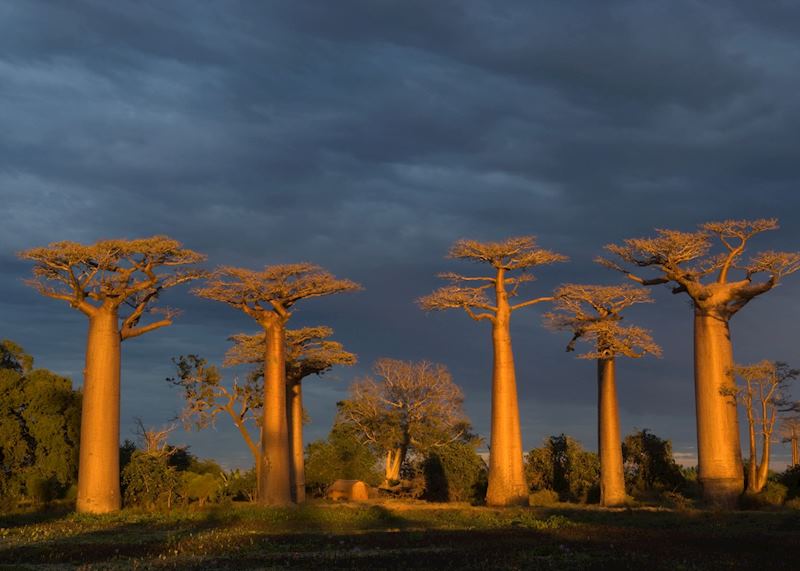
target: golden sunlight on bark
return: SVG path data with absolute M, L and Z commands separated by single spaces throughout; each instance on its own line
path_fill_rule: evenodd
M 493 358 L 489 483 L 486 498 L 488 505 L 526 505 L 528 496 L 524 475 L 518 399 L 510 332 L 510 319 L 512 311 L 554 299 L 549 296 L 529 299 L 512 305 L 509 300 L 518 295 L 519 286 L 535 279 L 528 271 L 537 266 L 567 261 L 565 256 L 537 247 L 534 237 L 527 236 L 507 239 L 500 242 L 479 242 L 472 240 L 458 240 L 451 249 L 448 257 L 489 264 L 494 271 L 490 276 L 468 276 L 452 273 L 439 275 L 452 283 L 418 300 L 421 308 L 428 311 L 461 308 L 475 321 L 488 320 L 492 325 Z M 506 275 L 515 271 L 520 272 L 513 276 Z M 486 293 L 493 292 L 493 301 Z
M 152 306 L 163 290 L 201 277 L 204 273 L 195 269 L 174 269 L 180 266 L 190 266 L 203 260 L 205 256 L 181 247 L 181 243 L 164 236 L 133 240 L 107 240 L 88 245 L 71 242 L 59 242 L 21 252 L 20 257 L 34 262 L 33 278 L 27 282 L 45 296 L 65 301 L 86 315 L 89 321 L 84 378 L 77 506 L 78 512 L 103 513 L 117 511 L 121 507 L 119 478 L 120 342 L 169 325 L 177 312 L 168 308 L 161 310 L 163 318 L 141 326 L 140 321 L 145 314 L 158 312 Z M 119 310 L 124 307 L 131 308 L 123 315 Z

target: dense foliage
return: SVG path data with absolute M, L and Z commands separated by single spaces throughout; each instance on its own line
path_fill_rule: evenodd
M 425 481 L 425 489 L 423 497 L 428 500 L 441 502 L 454 501 L 460 501 L 481 502 L 485 496 L 487 483 L 487 467 L 485 463 L 477 453 L 475 447 L 472 443 L 458 441 L 434 449 L 424 460 L 422 465 Z
M 531 491 L 551 490 L 558 494 L 560 500 L 585 503 L 599 500 L 599 461 L 597 454 L 585 451 L 579 442 L 566 434 L 546 438 L 542 447 L 532 449 L 526 456 L 526 478 Z
M 5 340 L 0 343 L 0 497 L 9 502 L 24 498 L 38 502 L 53 499 L 64 494 L 77 478 L 77 456 L 80 425 L 81 395 L 72 388 L 71 380 L 44 369 L 33 369 L 33 358 L 12 341 Z
M 646 429 L 641 429 L 626 436 L 622 444 L 625 469 L 626 485 L 630 494 L 635 495 L 644 492 L 674 491 L 685 485 L 685 478 L 680 467 L 673 458 L 671 442 L 660 438 Z
M 359 438 L 352 427 L 340 424 L 335 424 L 326 440 L 320 440 L 310 443 L 306 448 L 306 484 L 314 494 L 321 495 L 334 480 L 341 479 L 350 479 L 361 480 L 371 485 L 377 485 L 382 479 L 381 475 L 377 468 L 378 461 L 371 449 Z

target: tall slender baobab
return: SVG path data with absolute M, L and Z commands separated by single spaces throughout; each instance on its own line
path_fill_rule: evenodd
M 452 283 L 417 301 L 424 310 L 462 309 L 475 321 L 488 320 L 492 325 L 494 360 L 492 383 L 492 401 L 489 482 L 486 500 L 489 505 L 511 505 L 528 503 L 528 494 L 524 474 L 518 400 L 510 330 L 510 319 L 513 311 L 542 302 L 553 300 L 551 296 L 529 299 L 512 305 L 510 299 L 518 295 L 519 286 L 535 278 L 526 271 L 538 266 L 567 260 L 566 256 L 537 247 L 534 236 L 510 238 L 500 242 L 480 242 L 462 239 L 455 243 L 448 254 L 450 258 L 463 259 L 488 264 L 494 270 L 490 276 L 465 276 L 453 273 L 439 275 Z M 515 271 L 523 272 L 512 277 L 507 274 Z M 493 302 L 486 292 L 493 292 Z
M 353 366 L 356 362 L 356 355 L 345 350 L 340 342 L 330 340 L 334 330 L 324 326 L 317 326 L 286 331 L 286 407 L 291 463 L 291 479 L 294 500 L 299 503 L 305 502 L 305 472 L 303 438 L 303 407 L 302 384 L 303 379 L 312 375 L 322 375 L 337 365 Z M 229 366 L 250 363 L 260 363 L 259 367 L 251 373 L 251 378 L 263 377 L 263 369 L 265 348 L 263 335 L 236 334 L 231 338 L 235 344 L 226 354 L 224 365 Z
M 261 450 L 263 463 L 256 469 L 259 476 L 259 502 L 266 505 L 282 505 L 292 503 L 290 446 L 286 411 L 286 325 L 292 314 L 291 310 L 299 300 L 361 289 L 359 285 L 349 280 L 339 279 L 315 265 L 306 263 L 269 266 L 261 271 L 230 267 L 219 267 L 208 279 L 205 287 L 194 289 L 196 295 L 226 303 L 244 312 L 258 322 L 264 330 L 264 362 L 265 382 Z
M 625 240 L 623 245 L 607 245 L 606 249 L 634 267 L 656 269 L 656 277 L 646 279 L 607 259 L 598 259 L 602 264 L 622 272 L 630 279 L 642 285 L 673 284 L 672 293 L 686 293 L 692 301 L 694 309 L 694 361 L 698 451 L 698 476 L 706 500 L 720 505 L 733 506 L 743 489 L 743 473 L 736 406 L 723 393 L 734 388 L 732 374 L 733 360 L 729 326 L 729 320 L 753 298 L 774 288 L 783 277 L 800 269 L 800 253 L 766 251 L 758 254 L 745 264 L 740 263 L 748 243 L 758 233 L 779 228 L 776 219 L 761 219 L 753 221 L 737 220 L 705 223 L 695 232 L 657 230 L 657 237 Z M 723 251 L 716 255 L 710 253 L 715 237 Z M 753 277 L 760 273 L 766 274 L 766 280 L 753 282 Z M 731 280 L 731 271 L 741 272 L 741 279 Z
M 152 304 L 163 290 L 200 277 L 201 273 L 198 269 L 177 269 L 204 260 L 204 256 L 182 247 L 178 241 L 162 236 L 135 240 L 106 240 L 90 245 L 64 241 L 21 252 L 20 257 L 34 261 L 34 278 L 27 282 L 45 296 L 65 301 L 88 317 L 89 325 L 84 375 L 77 506 L 79 512 L 103 513 L 120 510 L 119 465 L 120 350 L 120 342 L 171 324 L 175 311 L 162 309 L 162 319 L 143 325 L 138 324 L 145 313 L 157 313 Z
M 623 504 L 626 499 L 624 473 L 615 376 L 615 358 L 619 355 L 638 359 L 645 354 L 660 355 L 660 348 L 652 340 L 649 331 L 635 326 L 621 326 L 621 311 L 634 304 L 653 302 L 647 289 L 626 285 L 607 286 L 566 284 L 556 290 L 554 312 L 545 314 L 545 322 L 551 328 L 571 331 L 573 336 L 567 347 L 567 351 L 573 351 L 577 340 L 582 339 L 594 344 L 594 351 L 581 354 L 579 358 L 597 360 L 598 393 L 598 447 L 600 462 L 600 503 L 604 506 L 615 506 Z
M 783 443 L 789 443 L 791 448 L 791 461 L 790 466 L 794 466 L 800 463 L 800 455 L 798 447 L 798 442 L 800 439 L 800 417 L 796 416 L 792 416 L 783 418 L 780 427 L 780 433 Z
M 771 450 L 772 436 L 777 418 L 777 409 L 790 405 L 786 393 L 789 383 L 797 377 L 800 371 L 789 368 L 786 363 L 765 360 L 751 365 L 735 365 L 732 372 L 743 381 L 741 386 L 727 393 L 743 405 L 748 423 L 749 451 L 747 486 L 748 492 L 757 493 L 765 486 L 767 480 Z M 757 458 L 757 434 L 761 437 L 762 453 L 761 462 Z

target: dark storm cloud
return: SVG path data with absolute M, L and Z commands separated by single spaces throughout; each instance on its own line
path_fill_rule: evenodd
M 443 258 L 450 243 L 461 236 L 491 239 L 534 233 L 543 246 L 570 254 L 572 263 L 542 269 L 530 292 L 544 292 L 563 281 L 615 281 L 617 277 L 591 265 L 603 244 L 665 227 L 688 229 L 709 218 L 781 216 L 783 229 L 756 242 L 763 248 L 798 249 L 800 106 L 797 99 L 800 43 L 793 31 L 798 11 L 775 4 L 755 11 L 749 3 L 662 2 L 526 2 L 320 1 L 301 2 L 16 2 L 0 6 L 0 152 L 2 336 L 14 338 L 35 354 L 41 364 L 80 379 L 85 324 L 80 316 L 24 288 L 29 265 L 14 259 L 14 251 L 54 241 L 166 233 L 209 255 L 209 263 L 251 266 L 308 259 L 365 284 L 366 292 L 337 299 L 308 301 L 297 312 L 297 325 L 327 323 L 360 359 L 359 366 L 307 382 L 311 437 L 323 436 L 349 381 L 379 356 L 444 361 L 465 389 L 468 410 L 481 434 L 488 434 L 488 384 L 491 362 L 487 329 L 461 315 L 423 315 L 412 301 L 437 286 L 437 271 L 469 268 Z M 622 428 L 647 427 L 674 440 L 676 449 L 691 454 L 694 446 L 690 313 L 686 300 L 658 289 L 655 304 L 631 312 L 630 320 L 651 328 L 665 350 L 664 358 L 620 365 Z M 563 352 L 565 339 L 540 328 L 538 309 L 517 316 L 514 331 L 526 448 L 561 430 L 593 446 L 593 368 Z M 162 424 L 180 409 L 179 397 L 161 380 L 171 373 L 169 357 L 190 351 L 221 360 L 229 333 L 254 330 L 252 322 L 227 307 L 191 297 L 183 290 L 163 297 L 186 311 L 172 328 L 125 343 L 123 415 Z M 795 358 L 797 299 L 792 281 L 749 307 L 732 323 L 737 354 L 743 360 Z M 216 434 L 186 435 L 196 452 L 237 464 L 247 464 L 246 451 L 222 425 Z

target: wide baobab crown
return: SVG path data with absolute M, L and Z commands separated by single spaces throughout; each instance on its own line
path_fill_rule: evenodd
M 601 257 L 596 260 L 605 266 L 623 273 L 630 279 L 643 285 L 673 284 L 672 293 L 687 293 L 697 306 L 712 309 L 725 318 L 731 317 L 752 299 L 776 286 L 783 277 L 800 270 L 800 252 L 763 251 L 743 263 L 743 258 L 749 242 L 758 233 L 778 229 L 778 220 L 774 219 L 732 220 L 703 223 L 695 233 L 658 229 L 656 237 L 625 239 L 622 245 L 608 244 L 605 249 L 628 265 L 638 268 L 654 268 L 659 274 L 652 278 L 646 278 L 633 273 L 614 261 Z M 731 271 L 737 271 L 742 279 L 731 281 Z M 752 280 L 756 274 L 766 274 L 766 279 L 759 281 Z M 715 242 L 719 251 L 714 253 Z
M 223 302 L 240 309 L 260 322 L 266 313 L 273 312 L 285 320 L 291 315 L 289 311 L 299 300 L 345 292 L 361 290 L 361 286 L 350 280 L 337 278 L 317 265 L 306 263 L 267 266 L 261 271 L 225 266 L 218 268 L 209 277 L 205 286 L 192 291 L 198 296 Z
M 646 353 L 660 357 L 661 349 L 653 340 L 648 330 L 637 326 L 624 326 L 621 322 L 623 318 L 621 312 L 626 308 L 638 303 L 649 303 L 653 301 L 647 289 L 626 284 L 616 285 L 598 285 L 564 284 L 555 291 L 553 311 L 546 313 L 543 317 L 546 326 L 551 329 L 571 331 L 573 336 L 567 347 L 568 352 L 574 350 L 576 342 L 581 339 L 592 343 L 596 349 L 577 356 L 583 359 L 601 359 L 622 355 L 633 358 L 643 357 Z
M 491 265 L 501 276 L 502 284 L 511 288 L 507 293 L 508 297 L 516 297 L 522 284 L 536 280 L 529 270 L 537 266 L 567 261 L 566 256 L 537 247 L 535 237 L 531 236 L 511 238 L 497 242 L 481 242 L 465 239 L 458 240 L 450 249 L 448 257 L 456 259 L 464 259 Z M 494 319 L 492 314 L 498 310 L 487 294 L 497 286 L 498 276 L 467 276 L 452 272 L 439 273 L 440 278 L 450 281 L 451 283 L 418 300 L 420 307 L 427 311 L 460 308 L 464 310 L 474 319 Z M 527 301 L 508 307 L 511 311 L 543 301 L 552 299 L 547 297 Z M 506 272 L 517 270 L 524 272 L 511 277 L 505 276 Z M 466 285 L 473 282 L 482 284 L 473 286 Z M 486 313 L 475 313 L 481 309 Z
M 155 236 L 134 240 L 105 240 L 89 245 L 68 241 L 57 242 L 44 247 L 29 249 L 18 254 L 21 258 L 35 261 L 34 278 L 25 281 L 45 296 L 66 301 L 89 316 L 100 306 L 119 307 L 125 305 L 132 309 L 124 319 L 120 332 L 123 340 L 169 324 L 176 311 L 162 308 L 164 319 L 144 326 L 137 326 L 145 312 L 156 313 L 149 306 L 163 290 L 200 278 L 205 272 L 195 268 L 175 269 L 184 266 L 189 266 L 204 261 L 206 256 L 185 248 L 177 241 L 165 236 Z

